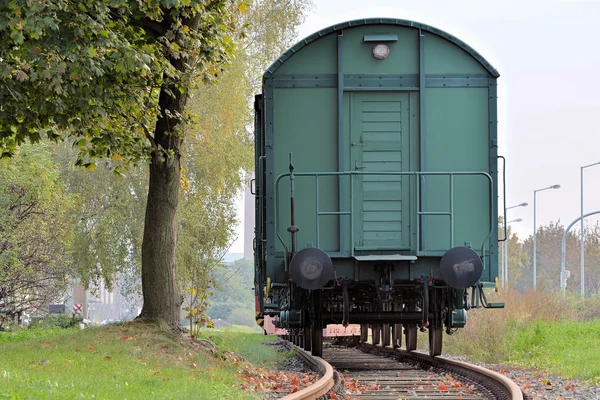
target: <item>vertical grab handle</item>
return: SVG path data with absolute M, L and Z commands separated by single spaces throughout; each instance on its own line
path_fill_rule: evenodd
M 503 161 L 502 177 L 503 181 L 503 238 L 498 240 L 499 242 L 503 242 L 507 240 L 507 236 L 506 205 L 506 161 L 504 156 L 497 156 L 498 159 L 502 159 Z

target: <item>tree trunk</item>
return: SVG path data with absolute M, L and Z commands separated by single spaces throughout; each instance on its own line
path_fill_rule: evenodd
M 155 149 L 152 154 L 149 177 L 149 186 L 142 249 L 142 274 L 143 308 L 139 318 L 146 319 L 161 319 L 177 330 L 181 329 L 180 318 L 180 307 L 183 301 L 176 275 L 175 255 L 177 242 L 177 226 L 176 219 L 180 182 L 180 150 L 183 140 L 183 124 L 179 117 L 183 112 L 188 97 L 187 90 L 181 91 L 174 85 L 163 87 L 159 96 L 159 105 L 162 112 L 157 120 L 154 136 Z
M 176 276 L 175 259 L 175 252 L 177 240 L 176 212 L 178 201 L 180 174 L 180 162 L 179 155 L 166 158 L 159 149 L 152 154 L 149 185 L 142 250 L 142 275 L 143 307 L 140 318 L 159 318 L 164 320 L 172 326 L 177 327 L 180 323 L 180 307 L 182 300 Z
M 158 104 L 160 111 L 152 141 L 155 149 L 152 154 L 149 187 L 142 247 L 142 286 L 144 305 L 139 318 L 162 319 L 177 330 L 182 329 L 180 321 L 180 308 L 183 301 L 176 275 L 175 256 L 177 240 L 176 212 L 177 208 L 180 182 L 180 151 L 184 136 L 184 123 L 182 119 L 187 101 L 190 82 L 184 73 L 189 72 L 189 57 L 180 55 L 176 57 L 168 57 L 170 63 L 180 74 L 176 79 L 164 73 L 164 84 L 160 91 Z M 195 13 L 192 18 L 182 20 L 182 24 L 193 30 L 197 29 L 200 13 Z M 162 34 L 173 26 L 172 16 L 166 15 L 162 23 Z

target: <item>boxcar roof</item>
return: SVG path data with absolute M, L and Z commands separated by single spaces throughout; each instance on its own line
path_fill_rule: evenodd
M 268 78 L 288 59 L 294 54 L 304 47 L 322 37 L 327 35 L 347 28 L 365 25 L 397 25 L 411 27 L 430 32 L 443 38 L 453 43 L 468 53 L 484 67 L 493 77 L 499 77 L 499 73 L 488 61 L 469 45 L 454 36 L 434 27 L 414 21 L 389 18 L 372 18 L 368 19 L 363 19 L 344 22 L 325 28 L 311 35 L 300 41 L 290 48 L 271 64 L 264 74 L 264 78 Z

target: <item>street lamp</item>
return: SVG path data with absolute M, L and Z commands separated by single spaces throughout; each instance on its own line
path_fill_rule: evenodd
M 508 284 L 508 248 L 509 238 L 507 237 L 505 243 L 504 241 L 503 250 L 504 254 L 503 255 L 503 285 L 504 283 Z M 506 226 L 507 225 L 514 222 L 520 222 L 523 220 L 520 218 L 506 222 Z M 522 203 L 522 205 L 511 207 L 509 208 L 512 208 L 522 206 L 526 206 L 529 204 L 527 203 Z
M 536 217 L 536 196 L 537 192 L 543 191 L 551 189 L 559 189 L 561 185 L 553 185 L 542 189 L 534 190 L 534 225 L 533 248 L 533 283 L 534 291 L 537 287 L 536 272 L 536 236 L 537 232 Z
M 584 264 L 584 210 L 583 201 L 584 185 L 583 187 L 584 179 L 583 181 L 584 175 L 584 169 L 592 166 L 600 164 L 600 161 L 595 163 L 591 164 L 580 167 L 581 169 L 581 221 L 580 244 L 580 253 L 581 275 L 581 284 L 580 282 L 581 290 L 581 296 L 584 297 L 585 291 Z
M 506 210 L 518 207 L 524 207 L 528 206 L 528 203 L 526 202 L 513 206 L 509 207 L 506 208 Z
M 506 250 L 508 238 L 505 238 L 505 240 L 502 247 L 503 252 L 502 273 L 502 283 L 503 285 L 508 282 L 507 278 L 508 274 L 508 264 L 507 260 L 508 254 Z M 524 202 L 517 205 L 512 206 L 508 207 L 505 208 L 505 217 L 506 215 L 506 211 L 510 209 L 520 207 L 524 207 L 528 206 L 528 203 Z M 507 224 L 506 221 L 504 225 L 506 229 Z

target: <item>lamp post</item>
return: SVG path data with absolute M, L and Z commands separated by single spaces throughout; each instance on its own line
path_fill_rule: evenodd
M 584 179 L 584 169 L 592 166 L 600 164 L 600 161 L 595 163 L 591 164 L 580 167 L 581 169 L 581 221 L 580 244 L 580 250 L 581 284 L 580 282 L 581 290 L 581 295 L 583 299 L 585 293 L 585 289 L 584 264 L 584 210 L 583 201 L 584 185 L 583 187 Z
M 507 240 L 504 242 L 503 249 L 503 285 L 508 283 L 508 247 L 509 239 L 507 236 Z M 506 222 L 507 227 L 508 225 L 509 224 L 515 222 L 520 222 L 523 220 L 520 218 L 514 220 Z M 511 208 L 528 205 L 528 203 L 522 203 L 522 205 L 515 206 L 513 207 L 509 207 Z
M 554 185 L 540 189 L 534 191 L 534 225 L 533 248 L 533 283 L 534 291 L 537 287 L 536 273 L 537 271 L 536 258 L 536 236 L 537 232 L 536 217 L 536 196 L 537 192 L 543 191 L 551 189 L 559 189 L 560 185 L 556 184 L 558 185 Z
M 503 244 L 502 248 L 503 252 L 502 275 L 502 283 L 503 285 L 508 282 L 508 261 L 507 263 L 508 254 L 505 250 L 507 247 L 508 237 L 507 237 Z M 508 207 L 505 208 L 505 215 L 506 217 L 506 212 L 507 210 L 519 207 L 524 207 L 528 206 L 528 203 L 524 202 L 517 205 L 512 206 Z M 505 220 L 505 228 L 508 224 Z

